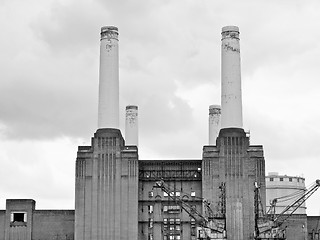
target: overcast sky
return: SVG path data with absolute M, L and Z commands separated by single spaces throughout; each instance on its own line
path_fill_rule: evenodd
M 295 176 L 305 176 L 307 186 L 320 177 L 320 139 L 320 93 L 319 71 L 320 67 L 320 1 L 279 0 L 246 0 L 242 1 L 210 0 L 123 0 L 0 0 L 0 202 L 0 209 L 5 209 L 5 198 L 34 198 L 37 202 L 37 209 L 74 209 L 74 173 L 77 145 L 88 145 L 97 125 L 99 46 L 100 27 L 107 25 L 119 27 L 121 131 L 124 136 L 125 106 L 131 104 L 139 105 L 139 159 L 181 159 L 190 158 L 201 159 L 203 145 L 208 144 L 208 107 L 212 104 L 220 104 L 220 60 L 221 28 L 227 25 L 239 25 L 240 31 L 244 128 L 251 131 L 251 144 L 261 144 L 264 148 L 267 172 L 275 172 Z M 309 215 L 320 215 L 320 190 L 307 201 Z

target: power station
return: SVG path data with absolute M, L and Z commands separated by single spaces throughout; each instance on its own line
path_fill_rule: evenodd
M 265 158 L 262 145 L 251 145 L 248 133 L 243 128 L 241 81 L 241 72 L 239 28 L 235 26 L 222 27 L 221 50 L 221 105 L 210 105 L 209 110 L 209 145 L 203 146 L 202 159 L 185 160 L 181 159 L 169 160 L 140 160 L 138 153 L 138 106 L 130 105 L 126 107 L 125 126 L 125 140 L 119 128 L 119 73 L 118 28 L 111 26 L 101 27 L 100 45 L 99 99 L 98 114 L 98 128 L 91 140 L 91 145 L 78 147 L 76 162 L 75 187 L 75 210 L 36 210 L 34 200 L 7 200 L 6 211 L 0 211 L 0 240 L 62 239 L 91 240 L 169 240 L 227 239 L 232 240 L 257 239 L 284 239 L 274 233 L 280 226 L 273 225 L 268 221 L 262 221 L 264 215 L 260 213 L 265 211 L 267 200 L 277 197 L 275 192 L 271 190 L 274 185 L 270 184 L 271 176 L 267 177 L 270 194 L 266 196 Z M 302 204 L 298 209 L 307 230 L 307 217 Z M 296 234 L 297 239 L 308 239 L 308 230 L 300 234 Z M 299 189 L 303 195 L 306 190 L 304 186 L 298 184 Z M 313 236 L 320 231 L 317 227 L 313 232 Z M 313 191 L 319 187 L 319 182 Z

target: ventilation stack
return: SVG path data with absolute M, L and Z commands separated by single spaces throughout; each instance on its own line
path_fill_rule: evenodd
M 126 118 L 125 133 L 125 137 L 126 145 L 128 146 L 132 145 L 134 146 L 138 146 L 138 108 L 137 106 L 129 105 L 130 106 L 126 106 Z
M 216 139 L 218 136 L 221 125 L 221 109 L 220 105 L 210 105 L 209 108 L 209 145 L 216 145 Z
M 105 128 L 112 128 L 119 129 L 119 61 L 118 38 L 118 28 L 111 26 L 101 27 L 100 50 L 99 89 L 98 119 L 98 129 Z
M 238 240 L 253 239 L 255 222 L 254 207 L 254 185 L 256 181 L 260 188 L 262 203 L 265 203 L 265 163 L 263 153 L 263 147 L 260 145 L 250 145 L 249 138 L 243 130 L 242 116 L 241 83 L 240 58 L 239 37 L 239 28 L 235 26 L 227 26 L 222 28 L 221 63 L 221 126 L 215 145 L 204 146 L 203 151 L 203 167 L 202 185 L 203 198 L 207 199 L 213 206 L 220 206 L 218 215 L 224 215 L 225 219 L 225 227 L 227 234 L 227 239 Z
M 103 239 L 114 240 L 128 240 L 126 239 L 138 240 L 138 151 L 136 146 L 125 146 L 125 142 L 119 129 L 119 90 L 118 67 L 118 29 L 115 27 L 101 27 L 100 55 L 99 107 L 98 120 L 98 129 L 92 138 L 90 146 L 79 146 L 77 154 L 76 167 L 75 200 L 75 240 L 99 240 Z
M 241 82 L 240 55 L 239 32 L 239 28 L 235 26 L 227 26 L 222 28 L 222 34 L 221 57 L 221 109 L 221 128 L 243 128 L 242 117 L 242 105 Z

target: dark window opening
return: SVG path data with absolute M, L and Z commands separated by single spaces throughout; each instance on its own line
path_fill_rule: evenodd
M 24 222 L 24 213 L 13 213 L 13 222 Z

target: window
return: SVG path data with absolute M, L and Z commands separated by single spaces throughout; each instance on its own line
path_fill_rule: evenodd
M 289 182 L 292 182 L 292 178 L 289 178 Z
M 274 178 L 270 178 L 270 181 L 274 181 Z
M 149 205 L 148 207 L 148 211 L 149 213 L 153 213 L 153 205 Z
M 163 210 L 164 212 L 173 213 L 179 213 L 181 211 L 181 207 L 178 205 L 170 205 L 168 206 L 164 206 Z
M 168 210 L 168 206 L 164 206 L 163 208 L 163 212 L 167 212 Z
M 191 196 L 194 197 L 196 196 L 195 191 L 191 191 Z
M 280 181 L 283 181 L 283 178 L 280 178 Z
M 25 212 L 12 212 L 11 215 L 11 222 L 18 222 L 23 223 L 27 222 L 27 213 Z
M 197 228 L 193 227 L 191 229 L 191 236 L 195 236 L 196 234 L 196 229 Z
M 149 228 L 153 228 L 153 219 L 151 218 L 149 218 Z
M 299 182 L 299 178 L 297 178 L 297 182 Z
M 153 191 L 149 191 L 149 197 L 153 197 Z

